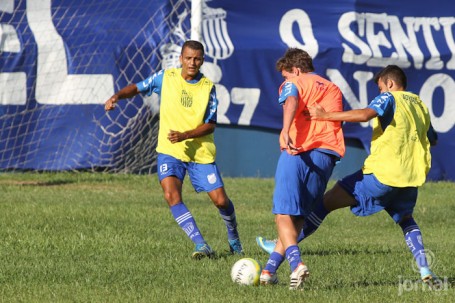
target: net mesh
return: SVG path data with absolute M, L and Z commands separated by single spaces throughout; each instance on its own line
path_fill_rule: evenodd
M 124 1 L 100 1 L 0 0 L 0 170 L 97 170 L 118 172 L 151 173 L 156 170 L 156 152 L 158 122 L 158 96 L 139 96 L 121 102 L 113 112 L 105 113 L 102 105 L 112 93 L 131 83 L 139 82 L 158 70 L 178 64 L 179 45 L 190 38 L 190 22 L 191 2 L 178 0 L 164 1 L 130 1 L 126 7 Z M 54 95 L 49 94 L 55 87 L 43 88 L 43 82 L 61 71 L 57 59 L 52 59 L 58 44 L 48 41 L 55 35 L 62 37 L 68 75 L 100 74 L 93 90 L 89 91 L 90 81 L 83 85 L 74 79 L 64 92 Z M 56 102 L 47 104 L 39 101 L 40 96 L 55 97 Z M 56 132 L 66 128 L 68 135 L 58 140 L 54 139 Z M 100 81 L 110 80 L 104 75 L 112 75 L 110 89 L 106 89 Z M 57 61 L 43 69 L 41 58 Z M 65 87 L 66 82 L 55 84 Z M 66 97 L 70 102 L 62 101 Z M 70 123 L 75 120 L 79 123 Z

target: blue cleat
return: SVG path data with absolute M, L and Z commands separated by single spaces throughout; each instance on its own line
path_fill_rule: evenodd
M 420 272 L 422 281 L 432 289 L 437 289 L 441 286 L 442 282 L 428 267 L 422 267 L 421 269 L 420 267 Z
M 230 249 L 230 252 L 233 254 L 244 255 L 242 244 L 241 245 L 240 239 L 234 239 L 232 240 L 228 240 Z
M 259 236 L 256 238 L 257 245 L 263 250 L 269 254 L 270 254 L 274 251 L 276 244 L 277 239 L 273 240 L 267 240 L 266 238 Z
M 210 258 L 214 256 L 215 253 L 208 244 L 204 243 L 200 244 L 196 244 L 195 250 L 193 251 L 192 256 L 193 259 L 200 259 L 206 257 Z

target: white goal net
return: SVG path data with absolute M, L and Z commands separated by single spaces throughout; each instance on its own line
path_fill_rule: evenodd
M 0 0 L 0 171 L 31 170 L 98 170 L 119 172 L 152 173 L 155 169 L 158 111 L 158 100 L 156 96 L 149 97 L 139 96 L 121 102 L 114 112 L 105 113 L 103 104 L 114 92 L 129 84 L 141 81 L 160 69 L 177 65 L 181 44 L 191 36 L 191 1 L 176 0 L 158 1 L 141 0 L 127 1 L 88 0 L 84 1 L 59 0 Z

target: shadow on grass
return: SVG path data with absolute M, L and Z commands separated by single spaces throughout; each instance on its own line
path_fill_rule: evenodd
M 326 256 L 331 255 L 346 255 L 373 254 L 389 254 L 393 251 L 389 249 L 376 249 L 366 248 L 362 249 L 354 248 L 330 248 L 332 249 L 328 249 L 302 250 L 302 255 Z
M 333 290 L 349 288 L 363 288 L 368 287 L 389 286 L 396 286 L 398 282 L 394 281 L 369 281 L 366 280 L 362 281 L 353 281 L 345 283 L 338 283 L 330 285 L 324 285 L 324 289 Z
M 10 181 L 9 180 L 8 185 L 25 186 L 36 186 L 40 187 L 55 186 L 65 185 L 68 184 L 75 183 L 75 181 L 65 180 L 52 180 L 50 181 Z
M 455 287 L 455 277 L 446 277 L 447 279 L 447 281 L 450 287 L 453 288 Z
M 234 254 L 227 250 L 221 252 L 217 251 L 216 251 L 214 256 L 213 256 L 210 258 L 216 260 L 220 259 L 224 259 L 236 257 L 239 258 L 247 258 L 247 256 L 246 255 L 242 255 Z

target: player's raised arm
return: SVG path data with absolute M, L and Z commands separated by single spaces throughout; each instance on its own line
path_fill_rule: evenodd
M 119 100 L 127 98 L 130 98 L 138 94 L 139 92 L 138 88 L 136 84 L 131 84 L 123 88 L 108 99 L 105 103 L 105 110 L 108 111 L 115 109 L 115 105 Z
M 313 120 L 341 121 L 352 122 L 364 122 L 368 121 L 372 119 L 378 115 L 376 111 L 370 108 L 359 109 L 337 112 L 326 112 L 323 107 L 318 104 L 308 108 L 309 114 Z

